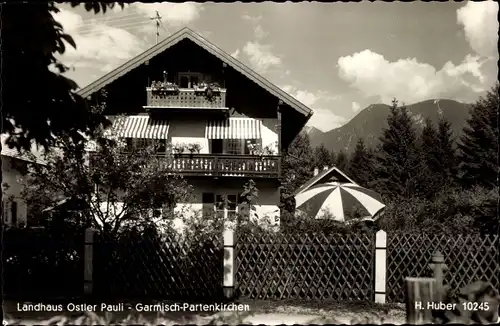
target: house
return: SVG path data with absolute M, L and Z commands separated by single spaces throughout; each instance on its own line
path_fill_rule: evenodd
M 356 184 L 356 182 L 351 179 L 342 171 L 335 167 L 331 167 L 325 166 L 321 172 L 320 172 L 318 168 L 314 168 L 314 176 L 306 182 L 300 187 L 295 191 L 294 196 L 301 192 L 302 192 L 312 187 L 317 184 L 328 182 L 351 183 Z
M 222 209 L 225 216 L 237 211 L 238 198 L 246 181 L 253 178 L 259 191 L 258 215 L 279 219 L 281 155 L 312 115 L 312 110 L 189 28 L 184 28 L 79 91 L 80 95 L 88 99 L 90 104 L 101 104 L 101 90 L 107 91 L 106 109 L 105 114 L 110 116 L 125 115 L 125 118 L 113 120 L 121 125 L 119 136 L 127 139 L 138 147 L 152 139 L 165 142 L 164 151 L 172 144 L 175 155 L 173 170 L 184 177 L 194 188 L 193 201 L 179 206 L 188 207 L 190 211 L 216 210 L 224 194 L 230 202 L 229 207 Z
M 2 178 L 2 223 L 7 226 L 27 226 L 28 222 L 28 208 L 26 203 L 21 196 L 23 188 L 23 177 L 27 172 L 28 163 L 34 161 L 43 165 L 42 152 L 34 146 L 30 149 L 33 156 L 25 154 L 21 154 L 15 149 L 9 148 L 6 144 L 7 135 L 1 134 L 1 140 L 2 149 L 1 152 Z

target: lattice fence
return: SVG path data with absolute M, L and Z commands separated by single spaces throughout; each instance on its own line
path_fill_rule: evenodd
M 348 235 L 333 234 L 267 235 L 240 234 L 237 239 L 236 246 L 236 288 L 241 297 L 253 299 L 299 299 L 322 300 L 353 300 L 372 301 L 374 296 L 374 236 L 352 234 Z
M 474 236 L 457 235 L 452 237 L 444 235 L 429 235 L 389 233 L 387 247 L 387 302 L 404 302 L 405 296 L 404 281 L 405 277 L 429 277 L 433 274 L 427 267 L 435 250 L 439 250 L 443 253 L 448 269 L 445 273 L 444 282 L 454 289 L 458 289 L 477 280 L 489 281 L 500 290 L 500 242 L 498 236 L 492 235 L 482 237 Z
M 55 299 L 69 300 L 81 296 L 83 292 L 83 232 L 78 232 L 74 230 L 57 230 L 51 231 L 40 229 L 20 228 L 22 229 L 8 229 L 3 232 L 2 246 L 3 294 L 6 299 L 29 301 Z
M 223 276 L 223 249 L 222 236 L 215 238 L 193 238 L 185 239 L 173 234 L 163 238 L 141 234 L 134 236 L 128 236 L 118 240 L 105 240 L 97 235 L 94 245 L 94 284 L 95 294 L 101 297 L 135 299 L 162 299 L 191 301 L 200 301 L 220 298 L 223 294 L 222 282 Z

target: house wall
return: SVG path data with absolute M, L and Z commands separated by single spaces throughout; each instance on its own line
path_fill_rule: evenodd
M 25 225 L 27 224 L 27 206 L 25 201 L 21 197 L 21 193 L 23 189 L 23 174 L 16 168 L 16 164 L 23 165 L 24 161 L 14 158 L 2 155 L 2 188 L 3 192 L 2 196 L 3 210 L 3 221 L 5 225 L 14 226 L 12 222 L 16 219 L 12 214 L 12 202 L 14 202 L 17 207 L 17 220 L 16 226 Z
M 194 189 L 191 200 L 185 203 L 181 203 L 177 205 L 176 212 L 186 217 L 194 217 L 203 210 L 203 193 L 212 193 L 216 195 L 237 195 L 242 193 L 245 181 L 241 179 L 235 180 L 227 180 L 199 179 L 191 179 L 187 181 L 192 185 Z M 257 205 L 254 206 L 254 214 L 251 215 L 254 220 L 263 222 L 265 219 L 273 224 L 279 224 L 280 213 L 279 209 L 280 193 L 275 181 L 262 179 L 263 180 L 254 180 L 259 193 Z M 174 224 L 178 229 L 182 228 L 183 224 L 180 218 L 176 218 Z

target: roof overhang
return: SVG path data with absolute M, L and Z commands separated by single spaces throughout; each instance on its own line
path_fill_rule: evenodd
M 86 98 L 97 92 L 107 85 L 111 83 L 136 68 L 146 63 L 153 58 L 183 40 L 187 39 L 193 42 L 213 55 L 229 66 L 242 74 L 295 110 L 306 117 L 306 123 L 313 114 L 312 110 L 277 86 L 272 83 L 227 53 L 208 41 L 199 34 L 188 28 L 184 28 L 169 37 L 110 72 L 77 92 L 81 96 Z

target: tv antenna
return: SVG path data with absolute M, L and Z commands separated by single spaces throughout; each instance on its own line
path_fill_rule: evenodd
M 151 20 L 155 20 L 156 22 L 156 44 L 158 43 L 159 33 L 159 29 L 162 17 L 160 16 L 158 11 L 156 11 L 156 16 L 154 17 L 150 17 Z

